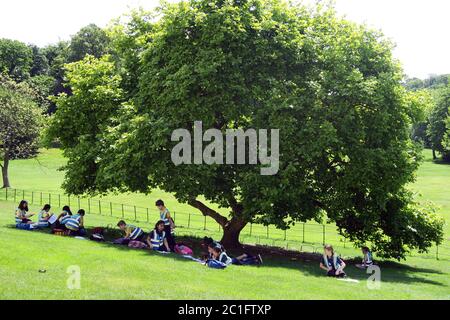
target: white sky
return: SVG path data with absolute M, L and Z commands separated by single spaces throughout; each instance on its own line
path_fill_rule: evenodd
M 361 23 L 366 23 L 370 26 L 381 30 L 397 44 L 395 55 L 402 63 L 405 71 L 409 76 L 426 77 L 430 74 L 437 74 L 450 73 L 450 20 L 447 16 L 450 12 L 450 0 L 335 0 L 338 12 L 351 20 Z M 62 40 L 66 40 L 84 26 L 92 22 L 103 27 L 113 18 L 118 17 L 129 9 L 141 6 L 146 9 L 152 8 L 159 4 L 158 0 L 0 0 L 0 38 L 10 38 L 42 46 Z M 305 0 L 305 2 L 313 2 L 316 0 Z

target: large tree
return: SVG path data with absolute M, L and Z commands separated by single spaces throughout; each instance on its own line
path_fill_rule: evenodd
M 15 159 L 29 158 L 35 156 L 38 152 L 40 134 L 43 128 L 44 120 L 42 109 L 36 102 L 36 96 L 33 90 L 24 83 L 18 84 L 10 79 L 0 75 L 0 159 L 1 161 L 0 166 L 2 170 L 3 188 L 11 187 L 9 176 L 9 162 Z
M 391 45 L 381 34 L 338 18 L 332 9 L 312 11 L 276 0 L 228 1 L 195 0 L 163 5 L 159 20 L 152 26 L 139 58 L 138 87 L 128 100 L 129 92 L 120 93 L 113 76 L 98 76 L 98 65 L 106 61 L 90 62 L 94 68 L 86 70 L 86 62 L 72 67 L 74 80 L 68 80 L 75 96 L 60 98 L 53 126 L 53 133 L 62 140 L 69 162 L 64 186 L 68 192 L 77 194 L 127 190 L 147 193 L 156 187 L 173 193 L 180 202 L 188 203 L 216 221 L 224 230 L 222 241 L 226 246 L 238 246 L 240 231 L 250 222 L 272 224 L 284 229 L 296 222 L 312 220 L 334 222 L 342 234 L 359 245 L 369 241 L 381 256 L 401 258 L 410 249 L 426 250 L 432 243 L 442 240 L 442 221 L 428 211 L 416 207 L 404 185 L 413 181 L 421 150 L 409 139 L 412 111 L 401 82 L 401 71 L 391 54 Z M 175 165 L 170 155 L 177 142 L 171 140 L 174 130 L 182 128 L 192 132 L 196 121 L 202 121 L 205 129 L 214 128 L 223 131 L 241 129 L 279 129 L 280 151 L 279 171 L 274 175 L 261 176 L 262 163 L 254 164 Z M 229 211 L 229 216 L 213 209 L 209 202 Z M 110 88 L 111 96 L 103 95 L 104 88 Z M 98 110 L 101 116 L 91 115 Z
M 17 81 L 22 81 L 30 77 L 30 73 L 33 66 L 33 53 L 32 49 L 25 44 L 19 41 L 7 39 L 0 39 L 0 72 L 8 75 L 12 78 Z

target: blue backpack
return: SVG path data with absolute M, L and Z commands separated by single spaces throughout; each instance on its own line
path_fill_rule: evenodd
M 221 262 L 217 260 L 211 259 L 210 258 L 207 262 L 207 266 L 211 268 L 218 269 L 224 269 L 228 266 L 226 264 Z

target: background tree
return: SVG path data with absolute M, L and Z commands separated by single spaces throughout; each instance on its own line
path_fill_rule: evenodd
M 70 42 L 69 49 L 68 62 L 75 62 L 83 59 L 87 55 L 91 55 L 97 58 L 99 58 L 108 52 L 109 39 L 105 31 L 94 24 L 91 24 L 85 27 L 84 27 L 72 37 Z
M 98 158 L 103 152 L 103 148 L 101 135 L 105 130 L 117 111 L 121 101 L 120 77 L 115 74 L 115 67 L 108 56 L 98 59 L 88 54 L 83 60 L 66 65 L 66 77 L 72 92 L 71 96 L 63 93 L 56 99 L 57 111 L 53 117 L 48 132 L 48 137 L 57 138 L 64 152 L 64 156 L 68 158 L 68 164 L 63 168 L 66 172 L 66 177 L 63 187 L 70 192 L 78 194 L 88 192 L 95 186 L 95 173 L 98 169 Z M 76 181 L 75 185 L 71 184 Z
M 42 110 L 35 101 L 35 93 L 24 83 L 18 84 L 4 76 L 0 76 L 0 155 L 3 183 L 3 189 L 11 186 L 8 174 L 10 161 L 16 159 L 29 158 L 34 156 L 38 153 L 39 139 L 44 122 L 44 118 L 42 114 Z
M 32 59 L 32 66 L 30 72 L 30 76 L 32 77 L 37 76 L 48 75 L 49 73 L 49 64 L 47 58 L 44 53 L 43 49 L 40 48 L 34 45 L 31 45 L 30 47 L 32 51 L 33 58 Z
M 19 41 L 7 39 L 0 39 L 0 72 L 9 75 L 13 79 L 17 81 L 22 81 L 28 78 L 33 65 L 33 54 L 32 49 L 25 44 Z
M 69 80 L 74 97 L 60 97 L 52 133 L 63 141 L 65 152 L 69 159 L 64 187 L 70 193 L 102 193 L 110 191 L 137 191 L 147 193 L 156 187 L 171 193 L 181 202 L 188 203 L 216 221 L 224 230 L 222 241 L 226 246 L 239 246 L 239 233 L 250 221 L 271 224 L 284 229 L 297 222 L 310 220 L 335 222 L 340 232 L 358 246 L 369 241 L 381 256 L 401 258 L 410 249 L 427 250 L 431 244 L 442 240 L 442 221 L 429 210 L 418 208 L 404 185 L 413 181 L 421 150 L 408 138 L 413 119 L 409 101 L 401 84 L 401 70 L 392 57 L 390 44 L 380 34 L 338 18 L 332 10 L 310 11 L 278 1 L 255 0 L 230 2 L 204 0 L 164 5 L 148 36 L 149 41 L 140 59 L 138 90 L 127 103 L 110 100 L 115 94 L 106 96 L 95 94 L 100 86 L 119 92 L 115 84 L 111 86 L 111 75 L 97 83 L 97 63 L 88 64 L 83 72 Z M 261 165 L 173 165 L 170 152 L 176 143 L 171 141 L 172 130 L 183 128 L 193 130 L 195 120 L 202 120 L 205 128 L 228 129 L 280 129 L 280 170 L 275 176 L 260 176 Z M 92 117 L 86 127 L 77 127 L 83 117 Z M 228 215 L 212 208 L 211 203 L 229 211 Z M 93 108 L 99 108 L 101 117 L 91 116 Z
M 450 161 L 450 148 L 447 149 L 445 139 L 446 139 L 448 127 L 446 122 L 450 114 L 450 86 L 448 86 L 443 90 L 441 91 L 436 103 L 429 116 L 428 134 L 433 152 L 437 151 L 441 154 L 444 161 Z

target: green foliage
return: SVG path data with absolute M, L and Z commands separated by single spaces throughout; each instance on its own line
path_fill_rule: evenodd
M 406 102 L 409 106 L 409 113 L 413 123 L 411 131 L 411 137 L 414 141 L 418 142 L 427 147 L 431 145 L 427 133 L 427 128 L 429 123 L 428 119 L 434 106 L 434 100 L 429 90 L 419 90 L 417 91 L 409 91 L 405 94 Z
M 97 58 L 99 58 L 107 53 L 109 41 L 107 35 L 105 31 L 94 24 L 91 24 L 85 27 L 84 27 L 73 36 L 72 37 L 70 42 L 68 60 L 70 62 L 75 62 L 83 59 L 87 55 L 91 55 Z
M 441 91 L 436 103 L 430 114 L 429 119 L 429 124 L 427 132 L 431 143 L 432 148 L 442 154 L 443 160 L 450 161 L 450 148 L 447 147 L 448 131 L 448 125 L 446 122 L 450 114 L 450 85 Z
M 383 256 L 402 258 L 409 249 L 425 250 L 432 241 L 440 241 L 443 223 L 435 222 L 429 210 L 422 210 L 412 203 L 411 195 L 405 191 L 405 185 L 413 181 L 420 157 L 420 149 L 408 139 L 411 123 L 421 117 L 418 99 L 406 94 L 401 84 L 401 71 L 391 54 L 392 45 L 381 34 L 338 18 L 332 9 L 312 11 L 278 1 L 257 0 L 238 2 L 201 0 L 167 4 L 162 7 L 159 20 L 152 25 L 143 22 L 145 36 L 139 28 L 138 37 L 125 34 L 115 37 L 120 45 L 130 45 L 134 53 L 141 44 L 144 52 L 119 58 L 119 68 L 132 68 L 131 74 L 139 74 L 138 90 L 129 92 L 130 86 L 124 86 L 125 97 L 132 97 L 128 103 L 120 105 L 119 79 L 113 76 L 114 68 L 110 62 L 89 59 L 73 66 L 68 80 L 74 96 L 60 96 L 52 134 L 59 137 L 69 160 L 65 185 L 67 191 L 78 194 L 125 190 L 149 192 L 156 187 L 175 194 L 178 201 L 191 204 L 220 223 L 224 229 L 224 239 L 231 232 L 236 242 L 242 228 L 251 220 L 286 228 L 296 221 L 321 220 L 325 214 L 328 220 L 337 224 L 341 232 L 356 242 L 379 241 L 377 249 Z M 280 129 L 280 172 L 273 176 L 260 176 L 260 166 L 245 165 L 175 166 L 171 161 L 171 133 L 178 128 L 192 129 L 195 120 L 202 120 L 204 128 L 231 129 Z M 199 204 L 200 197 L 231 211 L 229 219 Z M 106 86 L 110 91 L 108 95 L 101 94 Z M 118 57 L 127 51 L 115 50 Z M 137 39 L 145 39 L 146 45 L 139 43 Z
M 33 157 L 38 153 L 39 139 L 44 123 L 44 119 L 42 110 L 34 100 L 36 97 L 31 89 L 24 83 L 18 84 L 6 77 L 0 75 L 0 156 L 3 181 L 3 187 L 9 187 L 10 185 L 8 174 L 9 162 L 15 159 L 20 159 Z
M 43 49 L 40 48 L 34 45 L 30 46 L 32 50 L 33 56 L 33 60 L 32 67 L 30 71 L 30 75 L 33 77 L 36 76 L 47 75 L 49 72 L 49 64 L 47 58 L 44 53 Z
M 80 61 L 66 65 L 66 77 L 73 93 L 72 95 L 62 94 L 55 98 L 58 109 L 51 122 L 48 132 L 50 139 L 57 138 L 64 150 L 64 155 L 69 158 L 69 162 L 64 168 L 67 173 L 65 185 L 66 190 L 71 193 L 79 193 L 88 192 L 95 183 L 95 176 L 91 174 L 97 170 L 98 157 L 103 153 L 101 135 L 110 123 L 110 119 L 118 109 L 121 100 L 120 77 L 115 75 L 114 65 L 108 56 L 98 59 L 89 55 Z
M 7 39 L 0 39 L 0 72 L 9 75 L 13 79 L 17 81 L 22 81 L 26 79 L 30 76 L 30 72 L 32 68 L 33 62 L 33 54 L 32 49 L 25 44 L 19 41 Z
M 138 87 L 140 61 L 143 53 L 147 45 L 151 40 L 151 36 L 153 28 L 154 13 L 141 10 L 134 10 L 113 22 L 107 31 L 108 36 L 111 42 L 112 56 L 115 61 L 120 74 L 122 78 L 122 86 L 129 97 L 133 97 L 137 93 Z

